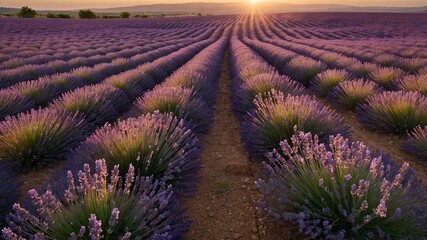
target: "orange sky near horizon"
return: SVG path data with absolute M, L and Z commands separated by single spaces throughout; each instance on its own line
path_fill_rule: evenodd
M 42 9 L 49 10 L 54 9 L 58 10 L 63 9 L 97 8 L 102 8 L 127 6 L 147 4 L 168 3 L 200 2 L 251 2 L 251 0 L 236 0 L 232 1 L 214 0 L 171 0 L 167 1 L 163 0 L 124 0 L 120 1 L 114 0 L 0 0 L 0 7 L 14 7 L 29 6 L 35 9 Z M 297 4 L 339 4 L 359 6 L 381 6 L 408 7 L 427 6 L 427 0 L 345 0 L 347 1 L 339 0 L 282 0 L 284 1 L 276 0 L 257 0 L 257 2 L 281 2 Z

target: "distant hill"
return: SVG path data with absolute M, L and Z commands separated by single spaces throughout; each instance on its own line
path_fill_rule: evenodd
M 163 4 L 141 5 L 125 7 L 100 9 L 92 9 L 97 12 L 120 12 L 124 11 L 133 12 L 157 12 L 180 13 L 185 13 L 194 12 L 206 14 L 232 14 L 246 12 L 250 5 L 243 3 L 205 3 L 201 2 L 199 3 L 167 4 Z M 297 4 L 267 2 L 263 3 L 258 3 L 256 6 L 266 12 L 274 13 L 277 12 L 424 12 L 427 10 L 427 6 L 423 7 L 385 7 L 377 6 L 359 7 L 346 5 L 328 4 Z
M 216 3 L 200 2 L 198 3 L 166 4 L 157 4 L 143 5 L 109 8 L 102 8 L 91 9 L 95 12 L 100 13 L 117 13 L 125 11 L 133 13 L 174 13 L 178 14 L 183 13 L 197 13 L 218 15 L 221 14 L 237 14 L 247 11 L 251 6 L 244 3 Z M 325 4 L 292 4 L 288 3 L 267 2 L 263 3 L 258 3 L 256 6 L 265 12 L 273 13 L 282 12 L 427 12 L 427 6 L 421 7 L 387 7 L 375 6 L 359 7 L 347 5 Z M 0 7 L 0 13 L 16 13 L 20 10 L 16 8 L 10 8 Z M 61 10 L 56 11 L 38 10 L 39 13 L 56 12 L 62 12 L 75 13 L 79 10 L 69 10 L 65 11 Z

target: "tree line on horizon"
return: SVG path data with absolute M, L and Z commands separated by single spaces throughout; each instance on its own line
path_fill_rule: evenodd
M 88 9 L 80 9 L 77 15 L 78 18 L 83 19 L 110 18 L 149 18 L 150 16 L 146 14 L 138 14 L 131 16 L 132 15 L 128 12 L 122 12 L 118 15 L 96 15 L 92 10 Z M 37 17 L 38 13 L 33 9 L 27 6 L 23 6 L 20 10 L 18 14 L 4 14 L 2 15 L 10 17 L 17 16 L 21 18 L 33 18 Z M 72 18 L 74 17 L 70 14 L 60 13 L 57 14 L 48 12 L 45 16 L 48 18 Z M 157 15 L 154 17 L 163 17 L 167 16 L 164 14 L 162 14 L 158 16 Z M 198 12 L 197 16 L 202 16 L 202 14 Z

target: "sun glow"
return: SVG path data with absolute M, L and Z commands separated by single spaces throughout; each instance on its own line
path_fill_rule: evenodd
M 250 0 L 251 4 L 255 4 L 254 5 L 259 1 L 257 0 Z

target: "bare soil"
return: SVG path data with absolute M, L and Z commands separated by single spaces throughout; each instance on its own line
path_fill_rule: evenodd
M 251 162 L 240 140 L 240 127 L 238 119 L 234 115 L 231 108 L 231 99 L 228 56 L 226 56 L 223 65 L 216 105 L 214 125 L 202 140 L 205 148 L 201 156 L 203 164 L 200 175 L 199 187 L 194 196 L 183 200 L 183 204 L 193 221 L 190 230 L 185 239 L 221 240 L 234 239 L 254 240 L 261 239 L 271 240 L 291 239 L 283 233 L 282 227 L 276 225 L 254 207 L 254 201 L 260 196 L 254 186 L 254 182 L 259 171 L 259 163 Z

